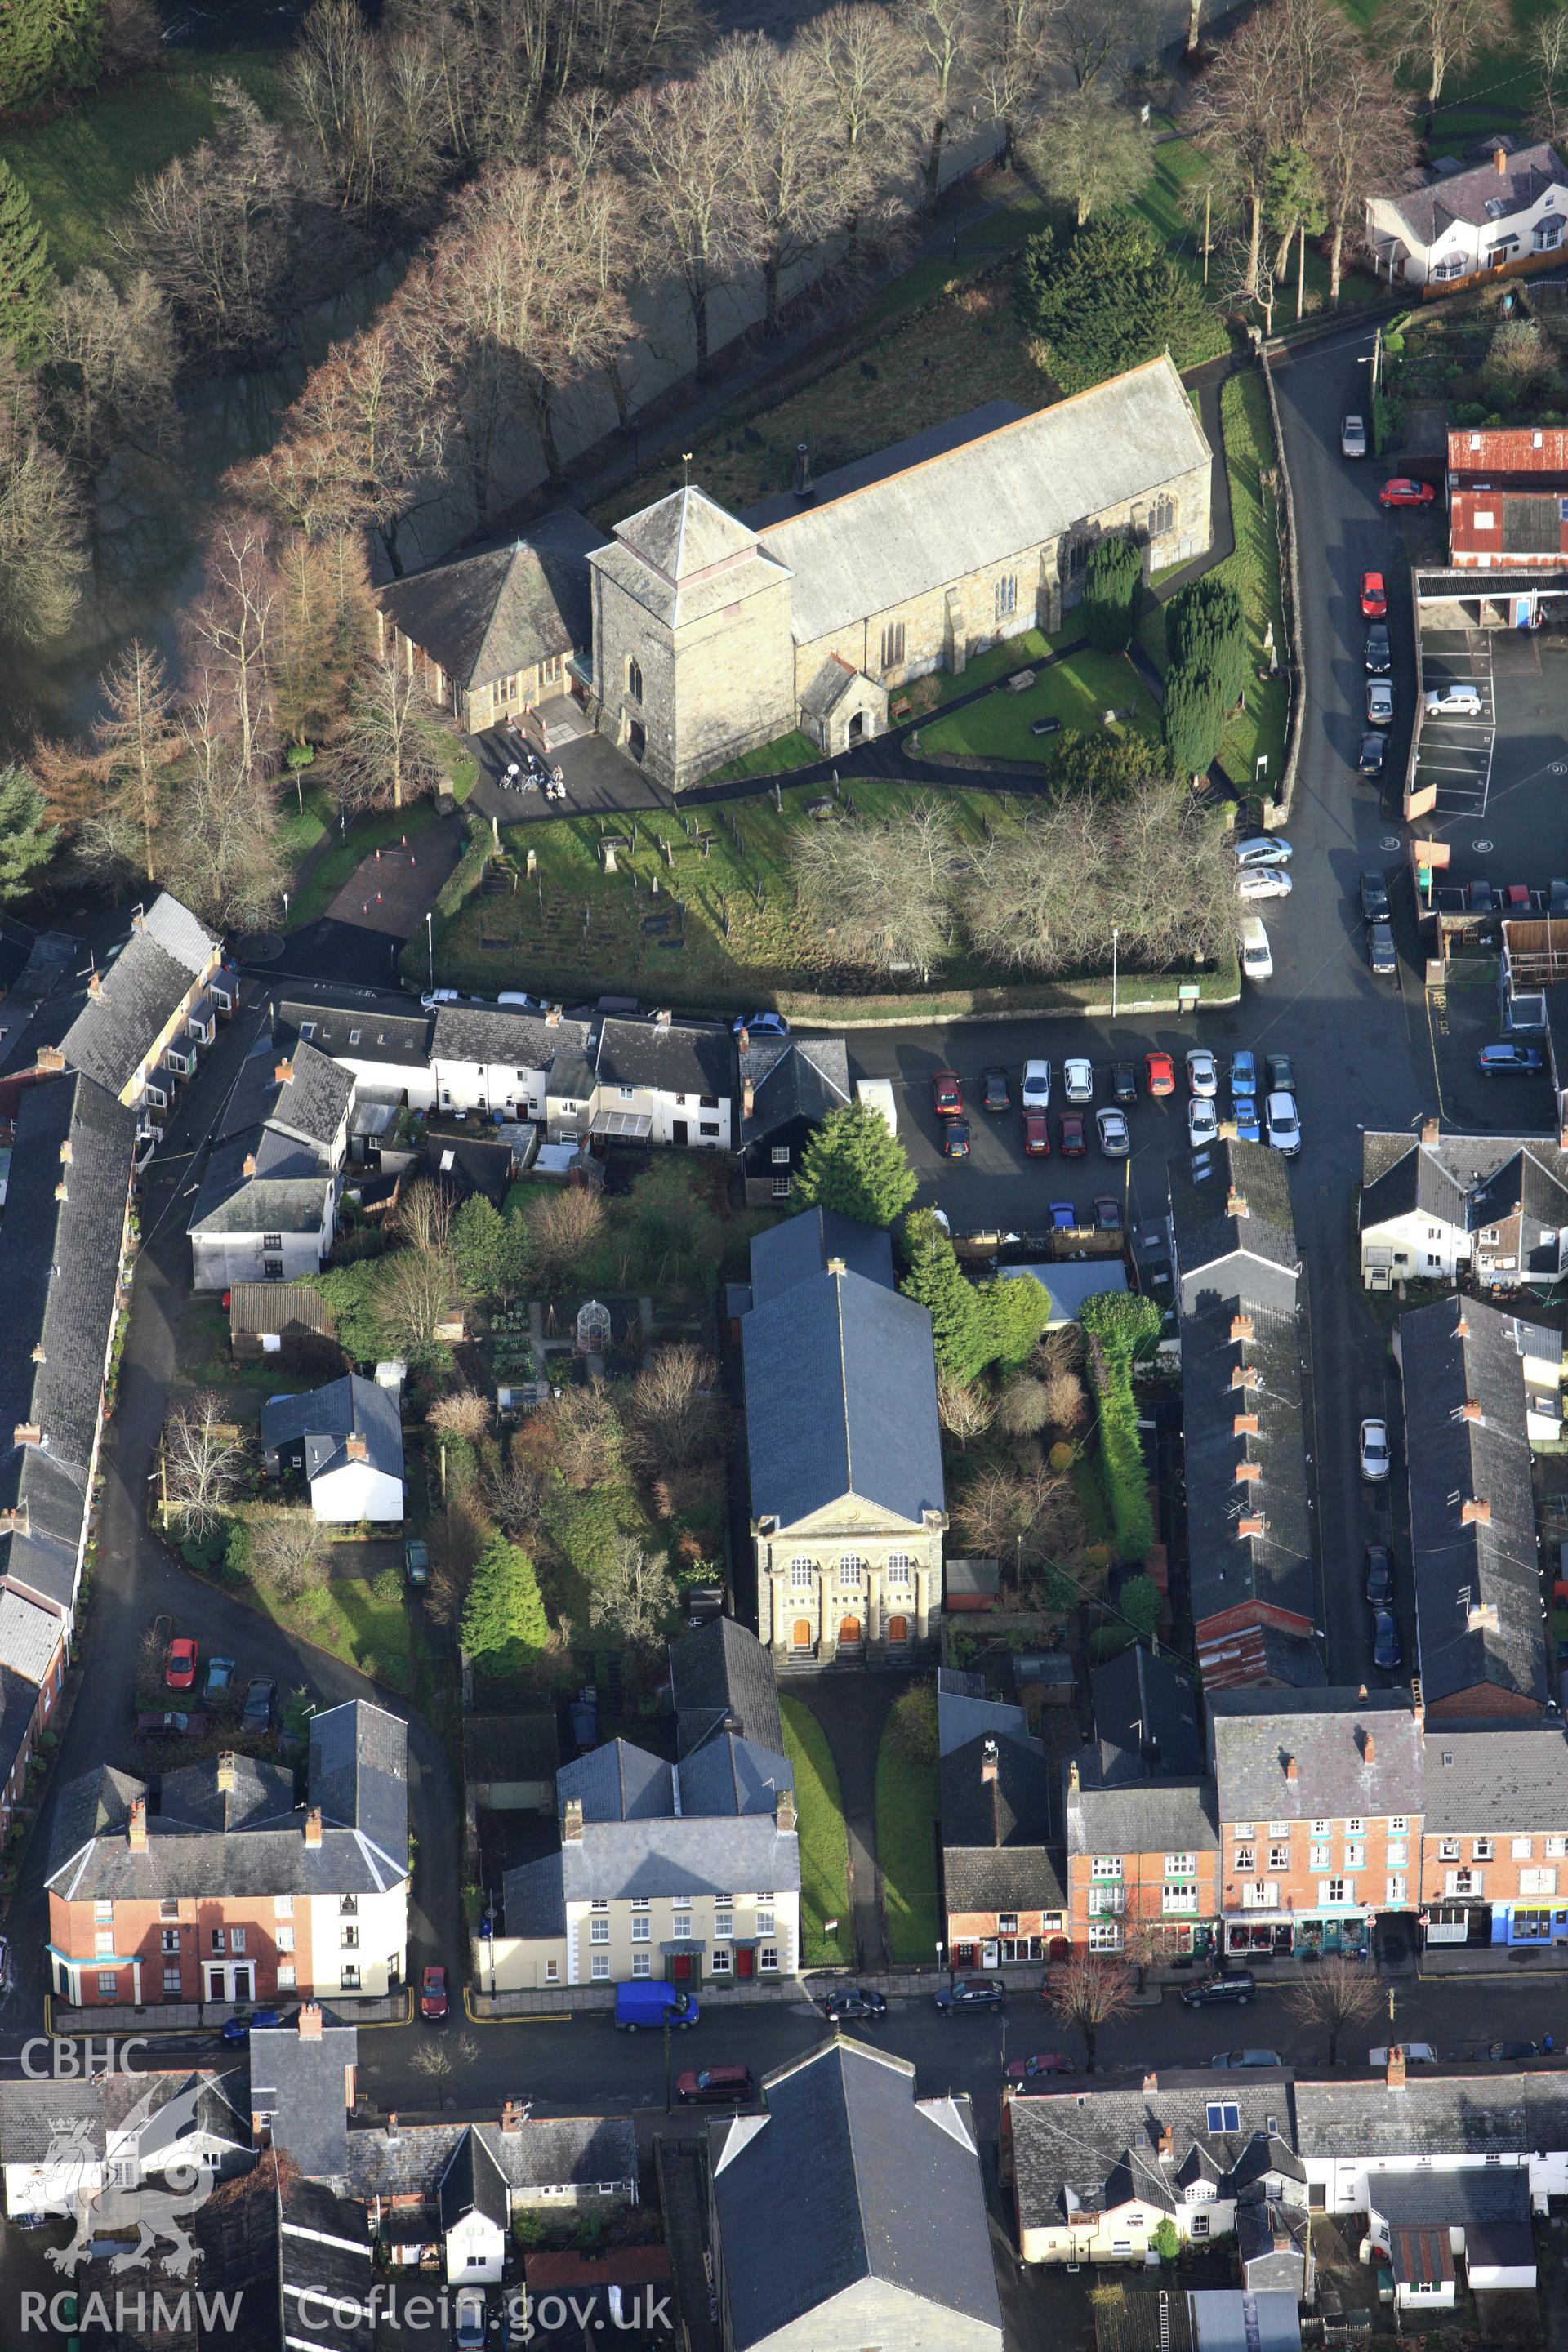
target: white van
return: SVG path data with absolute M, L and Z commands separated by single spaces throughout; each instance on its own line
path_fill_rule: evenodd
M 1239 938 L 1241 970 L 1247 979 L 1259 982 L 1272 978 L 1273 969 L 1268 936 L 1263 921 L 1255 915 L 1244 919 L 1240 928 Z
M 888 1125 L 890 1134 L 896 1137 L 898 1130 L 897 1110 L 893 1085 L 887 1078 L 864 1078 L 856 1081 L 856 1092 L 858 1102 L 879 1112 Z

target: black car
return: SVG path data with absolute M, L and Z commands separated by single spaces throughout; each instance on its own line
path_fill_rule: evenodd
M 876 2020 L 885 2015 L 889 2006 L 886 1996 L 869 1988 L 849 1987 L 827 1993 L 822 2002 L 824 2016 L 832 2022 L 846 2018 Z
M 1385 876 L 1381 870 L 1368 869 L 1362 873 L 1360 878 L 1360 895 L 1363 918 L 1366 922 L 1385 921 L 1390 919 L 1391 910 Z
M 1388 628 L 1385 623 L 1373 622 L 1367 626 L 1363 656 L 1365 671 L 1373 675 L 1386 675 L 1391 669 L 1392 664 Z
M 1394 1670 L 1400 1665 L 1402 1654 L 1396 1620 L 1391 1611 L 1379 1609 L 1374 1613 L 1374 1664 L 1382 1669 Z
M 1397 955 L 1392 928 L 1388 921 L 1374 921 L 1368 925 L 1366 934 L 1366 952 L 1369 967 L 1375 975 L 1393 976 L 1397 973 Z
M 1497 900 L 1489 881 L 1479 877 L 1468 884 L 1467 903 L 1470 911 L 1489 914 L 1497 911 Z
M 1255 1979 L 1246 1970 L 1216 1977 L 1182 1990 L 1181 2000 L 1189 2010 L 1212 2006 L 1249 2005 L 1257 1989 Z
M 1481 2055 L 1488 2060 L 1518 2063 L 1535 2058 L 1540 2054 L 1536 2044 L 1530 2041 L 1493 2041 L 1482 2046 Z
M 1005 2003 L 1005 1988 L 1002 1980 L 983 1977 L 958 1978 L 951 1989 L 939 1990 L 934 1996 L 934 2003 L 939 2012 L 946 2016 L 972 2011 L 997 2009 Z
M 1282 1092 L 1294 1095 L 1297 1090 L 1292 1061 L 1289 1053 L 1269 1053 L 1266 1057 L 1266 1067 L 1268 1082 L 1267 1091 L 1270 1093 Z
M 1385 738 L 1381 734 L 1370 731 L 1363 734 L 1357 763 L 1360 772 L 1370 777 L 1382 777 L 1385 755 Z
M 1117 1104 L 1124 1106 L 1135 1104 L 1138 1095 L 1135 1065 L 1124 1062 L 1114 1064 L 1111 1068 L 1110 1078 L 1112 1097 Z
M 1117 1195 L 1107 1193 L 1095 1196 L 1093 1203 L 1095 1229 L 1102 1233 L 1119 1234 L 1124 1229 L 1121 1202 Z
M 942 1148 L 944 1156 L 955 1160 L 967 1159 L 970 1153 L 970 1129 L 966 1119 L 959 1118 L 944 1122 L 942 1132 Z
M 1366 1545 L 1364 1561 L 1364 1589 L 1366 1601 L 1375 1609 L 1385 1609 L 1391 1606 L 1394 1599 L 1394 1571 L 1392 1553 L 1387 1546 L 1378 1543 Z
M 984 1070 L 983 1080 L 983 1107 L 986 1111 L 994 1113 L 1005 1112 L 1010 1108 L 1010 1093 L 1006 1070 L 1000 1066 L 991 1066 Z
M 276 1717 L 277 1683 L 269 1678 L 256 1678 L 251 1681 L 247 1688 L 242 1717 L 242 1728 L 264 1732 L 272 1729 Z

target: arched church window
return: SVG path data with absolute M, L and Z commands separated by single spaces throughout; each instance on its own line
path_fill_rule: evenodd
M 626 667 L 626 687 L 629 698 L 640 705 L 643 698 L 643 677 L 639 664 L 633 658 L 629 658 Z

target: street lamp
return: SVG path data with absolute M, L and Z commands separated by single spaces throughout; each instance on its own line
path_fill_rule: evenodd
M 433 909 L 426 909 L 427 943 L 429 955 L 430 986 L 433 993 L 435 987 L 435 978 L 433 940 Z
M 1112 938 L 1113 962 L 1112 971 L 1112 1001 L 1111 1011 L 1113 1022 L 1116 1018 L 1118 1008 L 1118 975 L 1119 926 L 1112 926 Z
M 282 893 L 282 904 L 285 925 L 287 924 L 289 900 L 289 893 L 286 889 Z

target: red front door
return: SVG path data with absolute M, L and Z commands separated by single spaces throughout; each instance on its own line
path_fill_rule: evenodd
M 736 1953 L 736 1971 L 739 1978 L 749 1979 L 755 1975 L 755 1954 L 754 1949 L 742 1947 Z
M 689 1980 L 692 1973 L 691 1957 L 688 1955 L 674 1955 L 671 1961 L 671 1979 L 678 1982 Z

